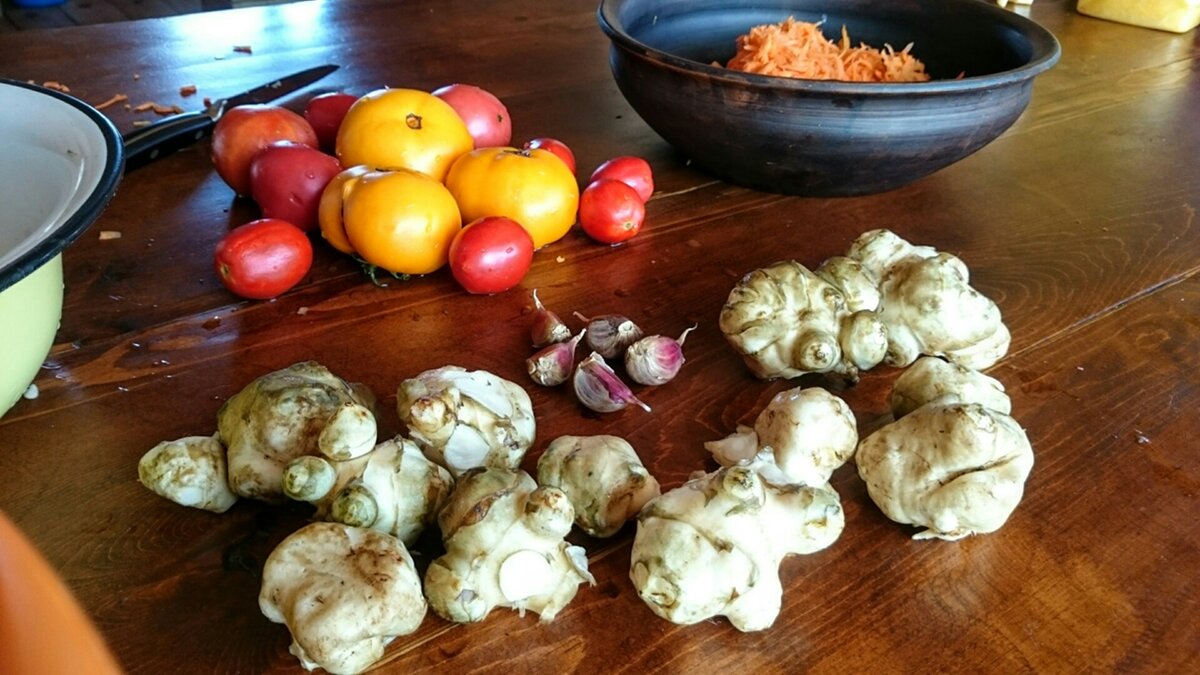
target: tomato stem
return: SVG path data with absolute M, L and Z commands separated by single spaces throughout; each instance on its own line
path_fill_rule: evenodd
M 411 276 L 407 274 L 400 274 L 383 269 L 378 266 L 368 262 L 361 258 L 356 256 L 355 258 L 364 273 L 376 287 L 384 288 L 389 286 L 388 282 L 380 278 L 380 271 L 384 272 L 393 278 L 403 281 L 407 281 Z
M 419 130 L 422 128 L 422 117 L 414 113 L 409 113 L 406 117 L 406 124 L 410 129 Z

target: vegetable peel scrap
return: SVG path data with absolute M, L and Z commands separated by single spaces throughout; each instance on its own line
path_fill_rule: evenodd
M 852 47 L 847 29 L 843 26 L 841 40 L 836 43 L 823 36 L 820 23 L 801 22 L 790 17 L 779 24 L 766 24 L 753 27 L 748 33 L 737 38 L 737 53 L 725 66 L 730 69 L 759 74 L 806 79 L 863 82 L 921 82 L 930 80 L 923 63 L 910 54 L 911 43 L 898 52 L 888 44 L 881 50 L 862 44 Z

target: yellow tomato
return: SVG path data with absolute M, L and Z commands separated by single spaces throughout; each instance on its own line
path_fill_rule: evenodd
M 473 148 L 473 140 L 464 122 L 450 105 L 429 93 L 411 89 L 382 89 L 370 93 L 357 100 L 348 111 L 340 127 L 336 143 L 336 153 L 343 166 L 366 165 L 375 169 L 409 169 L 422 172 L 441 182 L 455 159 Z
M 422 173 L 403 170 L 369 172 L 357 179 L 345 195 L 342 211 L 345 234 L 354 251 L 368 263 L 397 274 L 426 274 L 437 270 L 447 262 L 450 245 L 461 228 L 461 218 L 455 201 L 444 185 Z
M 318 204 L 318 221 L 322 237 L 336 249 L 344 253 L 351 254 L 355 252 L 347 237 L 343 222 L 343 209 L 346 196 L 350 193 L 359 178 L 370 171 L 369 167 L 361 165 L 346 169 L 334 176 L 324 189 Z
M 537 249 L 563 237 L 575 222 L 579 193 L 576 178 L 563 161 L 549 151 L 541 149 L 525 150 L 499 147 L 478 149 L 463 155 L 456 160 L 446 178 L 446 185 L 458 203 L 463 220 L 467 222 L 486 216 L 504 216 L 519 222 L 530 234 Z

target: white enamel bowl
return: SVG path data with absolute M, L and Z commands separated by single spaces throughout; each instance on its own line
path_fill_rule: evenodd
M 111 121 L 90 106 L 70 96 L 25 83 L 0 79 L 0 207 L 0 416 L 9 410 L 29 387 L 52 345 L 61 317 L 63 298 L 62 251 L 93 223 L 116 190 L 124 168 L 121 138 Z

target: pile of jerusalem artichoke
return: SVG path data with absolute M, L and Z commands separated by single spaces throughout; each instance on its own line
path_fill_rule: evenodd
M 215 434 L 161 442 L 139 461 L 138 474 L 145 487 L 179 504 L 222 513 L 240 498 L 311 503 L 313 522 L 283 540 L 263 565 L 260 610 L 292 633 L 291 651 L 307 669 L 360 673 L 381 658 L 388 643 L 419 628 L 429 609 L 450 622 L 477 622 L 500 606 L 552 620 L 592 578 L 585 549 L 567 540 L 573 526 L 592 538 L 612 537 L 636 519 L 629 574 L 634 589 L 652 612 L 674 623 L 689 624 L 724 615 L 740 631 L 770 628 L 783 606 L 779 564 L 788 555 L 814 553 L 835 543 L 846 524 L 840 498 L 829 483 L 833 472 L 852 459 L 872 501 L 892 520 L 919 528 L 913 538 L 953 540 L 1000 529 L 1021 500 L 1034 455 L 1000 382 L 979 372 L 1004 357 L 1010 338 L 995 304 L 969 286 L 967 268 L 958 258 L 878 229 L 860 236 L 847 252 L 812 271 L 792 260 L 748 273 L 731 292 L 718 321 L 723 333 L 754 374 L 766 379 L 824 372 L 852 382 L 880 363 L 905 368 L 892 387 L 892 421 L 861 439 L 855 415 L 841 398 L 820 387 L 796 387 L 777 394 L 749 425 L 740 425 L 728 437 L 704 444 L 717 466 L 664 493 L 632 446 L 618 435 L 562 436 L 544 446 L 532 475 L 520 469 L 536 439 L 537 425 L 530 397 L 520 385 L 485 371 L 446 366 L 419 373 L 399 384 L 395 401 L 406 434 L 379 440 L 373 394 L 310 361 L 263 375 L 228 400 L 218 411 Z M 575 337 L 535 297 L 534 341 L 571 351 L 586 334 L 596 346 L 620 337 L 621 326 L 592 322 Z M 446 552 L 429 563 L 422 580 L 407 548 L 436 523 Z M 651 370 L 645 385 L 661 384 L 677 374 L 681 353 L 662 368 L 661 359 L 626 365 L 630 376 Z M 559 360 L 529 363 L 532 379 L 538 380 Z M 569 366 L 554 370 L 554 384 L 565 381 Z

